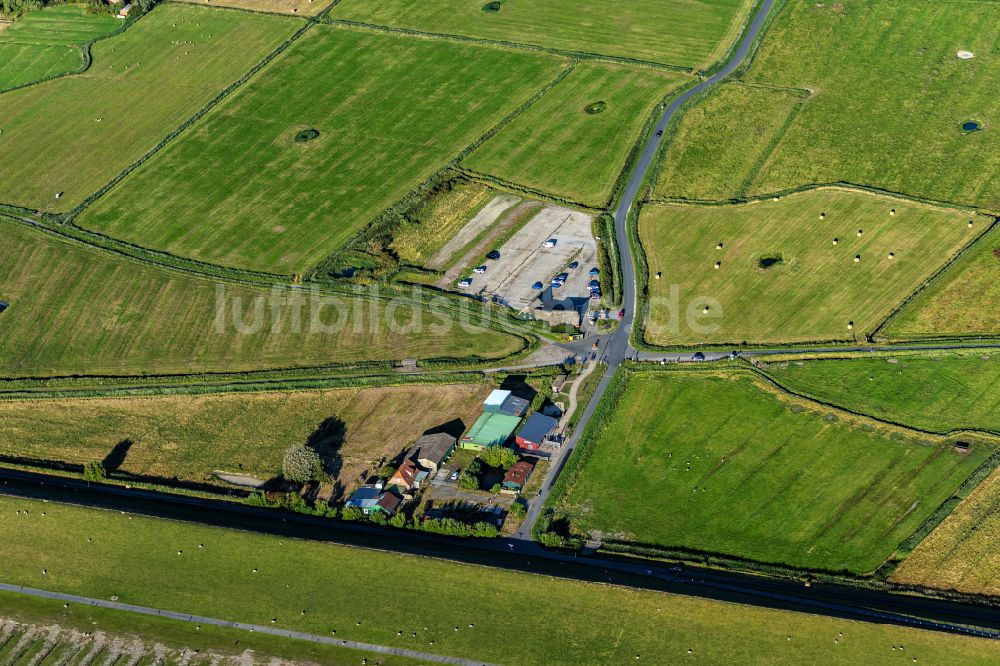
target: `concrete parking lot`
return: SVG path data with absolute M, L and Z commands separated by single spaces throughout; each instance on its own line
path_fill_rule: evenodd
M 473 275 L 469 292 L 492 298 L 517 310 L 523 310 L 550 288 L 552 278 L 563 271 L 570 275 L 562 288 L 552 291 L 551 297 L 557 300 L 589 298 L 588 282 L 593 279 L 587 272 L 596 265 L 596 246 L 591 229 L 592 215 L 551 204 L 547 204 L 500 248 L 501 257 L 496 261 L 486 261 L 487 273 Z M 543 247 L 547 239 L 556 239 L 556 246 L 549 248 Z M 571 271 L 566 267 L 574 260 L 580 265 Z M 543 290 L 531 288 L 535 282 L 542 282 Z

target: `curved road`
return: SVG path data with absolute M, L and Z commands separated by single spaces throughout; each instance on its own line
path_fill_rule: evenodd
M 554 465 L 543 486 L 541 494 L 529 504 L 529 511 L 517 536 L 527 538 L 543 507 L 555 480 L 579 441 L 581 435 L 621 363 L 627 358 L 635 357 L 636 351 L 630 346 L 630 336 L 636 316 L 637 300 L 635 267 L 630 246 L 627 221 L 630 212 L 637 199 L 641 187 L 660 147 L 662 135 L 681 107 L 692 97 L 713 86 L 730 75 L 743 63 L 755 43 L 776 0 L 763 0 L 735 51 L 723 67 L 715 74 L 673 99 L 662 112 L 628 180 L 614 215 L 616 239 L 620 254 L 623 291 L 622 298 L 625 314 L 617 329 L 608 336 L 597 339 L 606 368 L 604 375 L 578 421 L 573 433 Z

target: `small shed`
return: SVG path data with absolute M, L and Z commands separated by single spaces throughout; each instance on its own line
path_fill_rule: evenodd
M 519 417 L 524 415 L 530 403 L 526 400 L 513 395 L 511 391 L 507 390 L 493 390 L 484 401 L 483 413 L 495 413 Z
M 392 516 L 402 502 L 401 498 L 394 493 L 385 491 L 379 486 L 363 486 L 356 489 L 344 506 L 358 508 L 366 515 L 374 513 L 382 513 L 388 516 Z
M 453 451 L 457 442 L 456 438 L 446 433 L 437 433 L 421 436 L 414 444 L 412 458 L 422 467 L 430 471 L 431 475 L 435 474 L 442 463 Z
M 505 475 L 501 484 L 502 491 L 517 493 L 521 491 L 530 477 L 534 467 L 532 463 L 525 461 L 519 461 L 513 465 Z
M 554 433 L 558 426 L 558 420 L 535 411 L 526 421 L 516 436 L 516 443 L 518 448 L 523 451 L 537 451 L 548 438 Z

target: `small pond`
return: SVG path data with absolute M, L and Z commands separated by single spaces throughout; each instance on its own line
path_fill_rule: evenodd
M 0 313 L 2 313 L 9 307 L 8 303 L 4 301 L 0 301 Z
M 482 6 L 482 11 L 489 13 L 498 13 L 501 9 L 501 3 L 496 1 L 492 2 L 489 2 Z
M 311 141 L 319 137 L 320 133 L 318 130 L 311 128 L 299 131 L 295 136 L 294 140 L 301 143 Z
M 963 123 L 961 127 L 963 131 L 968 132 L 973 132 L 981 129 L 980 124 L 976 121 L 969 120 Z
M 770 255 L 762 257 L 758 260 L 759 267 L 763 269 L 768 269 L 780 264 L 783 263 L 783 259 L 782 255 L 778 254 L 776 255 Z

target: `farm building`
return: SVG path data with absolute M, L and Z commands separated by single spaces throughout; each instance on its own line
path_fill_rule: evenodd
M 521 461 L 514 464 L 505 475 L 501 485 L 502 491 L 517 493 L 521 491 L 532 473 L 534 468 L 531 462 Z
M 414 444 L 412 458 L 423 468 L 430 471 L 430 476 L 436 474 L 440 465 L 452 452 L 456 444 L 457 439 L 446 433 L 436 433 L 419 437 Z
M 118 19 L 123 19 L 127 18 L 132 8 L 132 4 L 128 3 L 123 6 L 116 15 Z
M 528 401 L 515 396 L 508 390 L 494 390 L 489 395 L 484 402 L 484 413 L 494 413 L 512 416 L 520 417 L 524 415 L 529 405 Z
M 461 447 L 465 449 L 481 450 L 487 447 L 504 444 L 520 423 L 521 419 L 519 416 L 512 416 L 495 412 L 484 412 L 462 438 Z
M 403 501 L 399 496 L 389 491 L 385 491 L 379 486 L 362 486 L 353 493 L 346 503 L 345 507 L 352 507 L 360 509 L 367 516 L 378 512 L 391 517 Z
M 538 451 L 542 445 L 557 429 L 559 423 L 556 419 L 535 411 L 525 422 L 516 436 L 517 447 L 523 451 Z
M 388 488 L 397 490 L 402 493 L 408 493 L 420 488 L 423 481 L 429 476 L 429 472 L 420 468 L 412 459 L 407 459 L 400 466 L 394 474 L 389 479 L 386 484 Z

